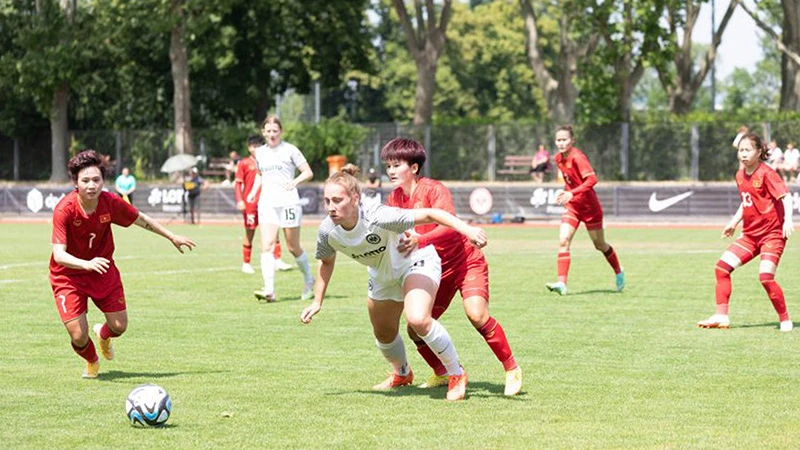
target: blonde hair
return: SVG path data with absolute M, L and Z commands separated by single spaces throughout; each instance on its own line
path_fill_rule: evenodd
M 356 195 L 361 196 L 361 188 L 357 177 L 360 171 L 359 167 L 351 163 L 348 163 L 339 171 L 331 175 L 326 179 L 325 184 L 333 183 L 341 185 L 351 196 Z

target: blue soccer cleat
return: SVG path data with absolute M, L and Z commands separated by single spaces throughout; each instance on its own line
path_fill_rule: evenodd
M 625 286 L 625 273 L 624 269 L 621 269 L 620 273 L 616 274 L 616 288 L 618 292 L 622 292 Z

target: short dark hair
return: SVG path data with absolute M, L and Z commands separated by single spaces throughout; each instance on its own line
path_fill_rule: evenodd
M 409 166 L 413 164 L 417 164 L 420 171 L 426 160 L 426 151 L 423 145 L 414 139 L 406 138 L 394 138 L 383 147 L 380 154 L 382 160 L 385 162 L 394 160 L 407 162 Z
M 103 157 L 93 149 L 87 149 L 72 157 L 68 162 L 67 167 L 73 182 L 77 182 L 78 174 L 84 169 L 88 167 L 98 167 L 104 181 L 106 178 L 108 168 Z
M 265 139 L 262 135 L 258 134 L 253 134 L 248 137 L 247 143 L 248 147 L 253 146 L 261 146 L 265 144 L 266 143 Z

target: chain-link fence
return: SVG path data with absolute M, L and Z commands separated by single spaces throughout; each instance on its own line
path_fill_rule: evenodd
M 731 143 L 738 125 L 734 123 L 634 123 L 606 125 L 576 125 L 574 129 L 576 145 L 586 153 L 601 180 L 655 181 L 709 181 L 730 180 L 738 166 Z M 497 173 L 503 169 L 505 157 L 511 155 L 532 155 L 541 143 L 554 155 L 554 128 L 551 124 L 440 125 L 421 127 L 392 123 L 359 124 L 367 130 L 366 137 L 357 150 L 357 163 L 365 170 L 382 166 L 379 156 L 380 148 L 395 136 L 413 137 L 426 145 L 429 152 L 428 162 L 423 170 L 425 174 L 441 180 L 526 180 L 527 176 L 502 176 Z M 71 131 L 71 146 L 73 150 L 92 148 L 110 156 L 115 170 L 127 165 L 139 178 L 150 179 L 167 178 L 159 170 L 164 161 L 174 153 L 172 131 L 101 131 Z M 31 138 L 16 139 L 0 136 L 0 179 L 42 180 L 49 177 L 51 165 L 50 134 L 45 133 Z M 194 130 L 194 152 L 207 159 L 227 156 L 232 149 L 243 153 L 247 131 L 221 129 Z M 788 142 L 800 142 L 800 121 L 766 123 L 751 127 L 766 139 L 775 138 L 782 148 Z M 310 162 L 315 168 L 324 165 L 324 159 Z M 321 170 L 315 177 L 319 182 L 327 174 Z

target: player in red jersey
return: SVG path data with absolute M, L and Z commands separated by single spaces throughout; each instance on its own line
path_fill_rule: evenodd
M 258 226 L 258 194 L 255 195 L 255 201 L 250 203 L 246 201 L 248 194 L 252 190 L 254 181 L 259 172 L 255 158 L 255 151 L 266 142 L 262 135 L 251 135 L 248 139 L 248 148 L 250 156 L 239 161 L 236 169 L 234 185 L 234 190 L 237 207 L 243 214 L 245 233 L 243 241 L 242 255 L 243 257 L 242 272 L 253 275 L 255 272 L 250 263 L 251 259 L 253 237 Z M 281 260 L 281 250 L 280 241 L 276 238 L 273 254 L 275 261 L 275 266 L 277 270 L 283 271 L 292 269 L 294 267 Z
M 134 224 L 165 237 L 183 254 L 183 245 L 190 250 L 196 245 L 191 239 L 173 234 L 154 220 L 113 194 L 103 191 L 105 176 L 105 167 L 103 158 L 93 150 L 86 150 L 71 158 L 67 164 L 76 190 L 65 196 L 55 207 L 53 215 L 52 252 L 50 263 L 50 281 L 59 315 L 69 334 L 74 351 L 88 363 L 83 378 L 97 378 L 99 369 L 99 359 L 90 336 L 86 314 L 89 297 L 104 314 L 107 322 L 93 326 L 93 331 L 98 339 L 101 352 L 106 359 L 111 360 L 114 356 L 111 338 L 120 336 L 127 329 L 127 318 L 125 296 L 119 272 L 113 260 L 114 244 L 111 223 L 126 227 Z
M 603 226 L 603 211 L 593 186 L 597 183 L 597 177 L 586 155 L 580 150 L 574 147 L 574 137 L 571 125 L 557 127 L 555 140 L 558 152 L 555 158 L 558 168 L 561 172 L 565 181 L 565 190 L 557 196 L 557 202 L 565 207 L 561 220 L 557 266 L 558 281 L 545 285 L 549 290 L 564 296 L 567 292 L 567 280 L 571 258 L 570 253 L 570 245 L 576 231 L 581 222 L 585 223 L 587 231 L 596 249 L 603 254 L 615 273 L 617 291 L 622 291 L 625 286 L 624 270 L 620 265 L 613 247 L 605 241 Z
M 706 320 L 699 322 L 698 326 L 704 328 L 730 328 L 730 322 L 728 314 L 732 289 L 730 276 L 733 270 L 745 264 L 760 254 L 759 279 L 779 317 L 779 330 L 786 333 L 793 329 L 793 323 L 788 314 L 782 289 L 775 279 L 775 273 L 787 241 L 793 231 L 793 200 L 785 183 L 778 173 L 764 162 L 768 159 L 768 148 L 757 134 L 747 133 L 738 141 L 738 158 L 743 167 L 736 174 L 736 182 L 742 201 L 737 211 L 722 232 L 722 237 L 731 237 L 740 221 L 743 221 L 743 234 L 722 255 L 715 266 L 716 284 L 716 313 Z
M 405 254 L 418 247 L 433 245 L 442 260 L 442 273 L 431 316 L 436 320 L 446 311 L 457 292 L 461 293 L 464 309 L 469 320 L 486 341 L 506 371 L 505 395 L 516 395 L 522 388 L 522 373 L 514 358 L 505 333 L 499 322 L 489 314 L 488 302 L 489 294 L 488 265 L 481 250 L 473 246 L 460 234 L 452 229 L 434 224 L 416 225 L 413 233 L 409 232 L 401 239 L 399 250 Z M 455 209 L 450 191 L 438 181 L 420 176 L 420 171 L 426 160 L 426 152 L 423 146 L 413 139 L 397 138 L 384 145 L 380 156 L 386 165 L 386 172 L 395 189 L 386 200 L 387 205 L 407 209 L 438 208 L 455 215 Z M 435 372 L 421 387 L 433 387 L 448 384 L 447 370 L 437 356 L 409 326 L 408 333 L 423 358 Z

